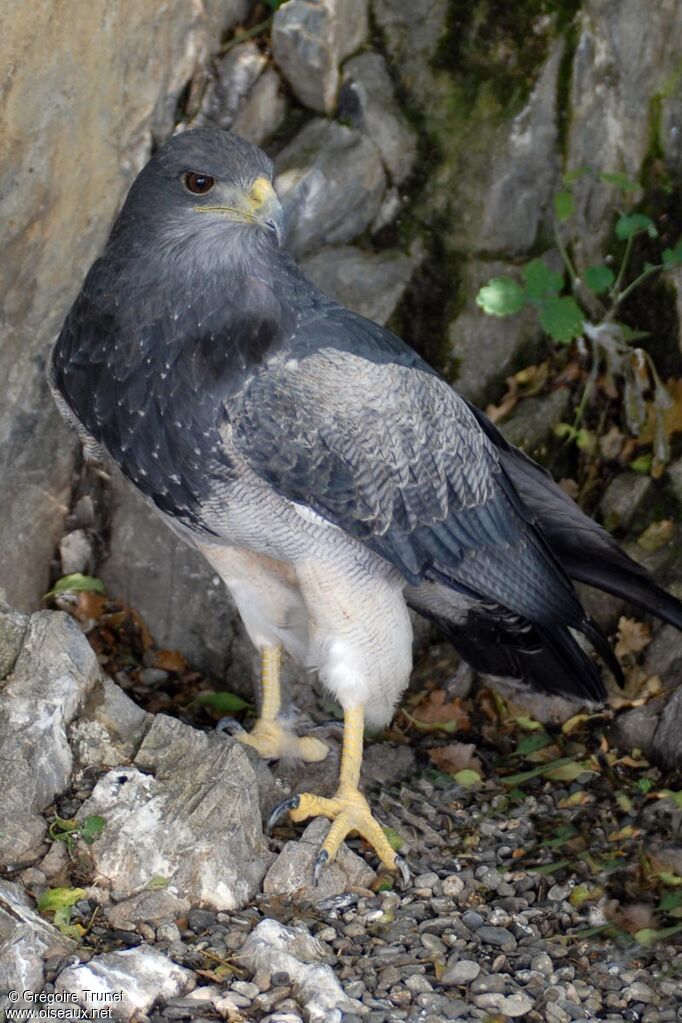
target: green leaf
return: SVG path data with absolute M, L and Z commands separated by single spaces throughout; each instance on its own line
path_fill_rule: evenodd
M 456 783 L 466 788 L 471 788 L 479 784 L 482 780 L 481 775 L 476 771 L 472 769 L 463 769 L 454 773 L 453 777 Z
M 554 208 L 556 217 L 560 221 L 565 221 L 573 214 L 575 207 L 574 197 L 570 191 L 562 191 L 554 195 Z
M 638 183 L 630 179 L 625 175 L 621 173 L 617 173 L 601 172 L 599 176 L 603 182 L 614 185 L 624 191 L 635 191 L 640 187 Z
M 487 285 L 483 286 L 478 293 L 476 301 L 486 314 L 502 317 L 514 314 L 521 310 L 525 302 L 524 291 L 516 281 L 509 277 L 498 277 L 490 280 Z
M 554 781 L 559 781 L 570 782 L 575 780 L 581 775 L 587 773 L 596 773 L 587 765 L 581 762 L 573 762 L 562 765 L 550 771 L 546 772 L 546 776 Z
M 562 289 L 564 282 L 563 274 L 552 270 L 542 259 L 533 259 L 523 268 L 522 272 L 526 287 L 524 292 L 529 301 L 538 302 L 551 295 L 558 295 Z
M 652 219 L 641 213 L 635 213 L 620 216 L 616 223 L 615 230 L 617 237 L 621 240 L 626 240 L 645 230 L 652 238 L 657 237 L 658 232 Z
M 394 829 L 385 825 L 382 829 L 387 840 L 392 849 L 397 852 L 403 847 L 405 839 Z
M 628 467 L 635 472 L 645 475 L 649 474 L 651 470 L 653 462 L 652 454 L 646 454 L 640 456 L 629 463 Z
M 144 887 L 148 890 L 155 890 L 164 889 L 169 883 L 170 879 L 160 875 L 154 875 L 147 883 Z
M 667 892 L 659 901 L 659 908 L 664 911 L 668 912 L 681 906 L 682 906 L 682 891 Z
M 81 899 L 86 895 L 85 889 L 77 888 L 58 887 L 58 888 L 48 888 L 38 899 L 38 910 L 41 912 L 56 912 L 60 910 L 68 909 Z
M 620 328 L 622 336 L 625 341 L 629 342 L 646 338 L 650 336 L 650 332 L 634 329 L 625 324 L 615 321 L 614 324 Z
M 552 740 L 550 736 L 544 732 L 540 732 L 528 736 L 518 744 L 514 752 L 515 755 L 524 756 L 535 752 L 551 744 Z
M 103 584 L 100 579 L 80 573 L 74 573 L 60 578 L 49 592 L 44 596 L 51 597 L 67 592 L 92 591 L 102 594 L 106 592 Z
M 550 875 L 570 865 L 570 861 L 567 859 L 563 859 L 552 863 L 540 866 L 528 868 L 528 872 L 536 873 L 542 875 Z
M 104 829 L 106 821 L 103 817 L 96 815 L 89 815 L 83 821 L 80 830 L 80 838 L 88 844 L 93 844 L 101 835 Z
M 565 764 L 574 762 L 568 758 L 560 758 L 548 764 L 543 764 L 536 768 L 503 777 L 502 780 L 505 785 L 517 785 L 546 773 L 549 770 L 556 769 Z
M 539 731 L 542 729 L 542 725 L 537 720 L 526 715 L 514 716 L 514 720 L 519 727 L 525 731 Z
M 662 254 L 662 260 L 664 267 L 669 268 L 682 264 L 682 239 L 681 237 L 673 248 L 666 248 Z
M 561 297 L 551 297 L 545 300 L 540 309 L 540 321 L 543 328 L 553 339 L 565 345 L 582 334 L 584 315 L 575 300 L 569 296 Z
M 654 787 L 654 783 L 653 779 L 647 777 L 643 777 L 636 780 L 636 786 L 642 794 L 646 794 Z
M 237 695 L 229 692 L 205 692 L 197 695 L 196 702 L 208 706 L 221 713 L 229 713 L 239 711 L 248 707 L 249 703 Z
M 587 286 L 597 294 L 607 291 L 613 284 L 615 280 L 615 276 L 611 268 L 605 265 L 599 265 L 587 268 L 584 272 L 583 278 Z
M 591 169 L 587 167 L 579 167 L 565 173 L 563 177 L 565 184 L 570 185 L 574 183 L 586 175 L 591 173 Z
M 649 946 L 655 943 L 666 939 L 682 931 L 682 923 L 658 930 L 647 928 L 635 932 L 634 937 L 637 942 L 645 946 Z
M 680 809 L 682 809 L 682 790 L 678 790 L 662 789 L 661 794 L 667 798 L 670 798 L 675 806 Z

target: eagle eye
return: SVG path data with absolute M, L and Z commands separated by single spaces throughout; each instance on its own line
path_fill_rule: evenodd
M 184 174 L 183 180 L 186 188 L 193 194 L 202 195 L 207 193 L 214 187 L 215 179 L 209 175 L 191 171 Z

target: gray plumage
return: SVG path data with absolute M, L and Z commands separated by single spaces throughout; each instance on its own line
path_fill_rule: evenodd
M 102 256 L 92 267 L 54 348 L 51 374 L 55 391 L 76 418 L 82 435 L 111 453 L 129 479 L 209 558 L 232 591 L 254 642 L 260 646 L 279 641 L 316 670 L 344 706 L 361 699 L 375 724 L 387 721 L 411 670 L 408 603 L 437 622 L 479 669 L 524 677 L 541 688 L 601 698 L 604 688 L 596 668 L 569 631 L 579 628 L 600 644 L 561 562 L 567 543 L 560 522 L 579 523 L 610 567 L 613 588 L 627 591 L 629 562 L 602 531 L 566 500 L 540 470 L 501 440 L 495 429 L 395 335 L 334 303 L 309 282 L 280 245 L 281 213 L 274 198 L 253 210 L 242 200 L 258 177 L 272 178 L 272 167 L 263 153 L 231 134 L 201 129 L 177 136 L 155 155 L 134 183 Z M 189 171 L 216 178 L 209 196 L 190 194 L 184 182 Z M 679 625 L 679 605 L 647 581 L 660 606 Z

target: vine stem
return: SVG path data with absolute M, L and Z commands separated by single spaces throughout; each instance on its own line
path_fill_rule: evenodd
M 242 32 L 224 44 L 218 51 L 221 56 L 228 52 L 234 47 L 261 34 L 270 24 L 275 14 L 273 14 L 249 29 Z
M 574 290 L 579 279 L 574 265 L 569 255 L 566 247 L 560 235 L 559 230 L 555 222 L 554 227 L 554 236 L 558 250 L 571 279 L 571 284 Z
M 608 319 L 612 317 L 620 303 L 650 276 L 650 275 L 663 269 L 663 264 L 659 264 L 650 266 L 644 271 L 621 292 L 614 298 L 612 307 L 608 315 Z

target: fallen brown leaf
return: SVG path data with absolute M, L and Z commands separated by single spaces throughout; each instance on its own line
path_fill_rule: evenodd
M 435 767 L 444 772 L 454 774 L 462 770 L 473 770 L 483 775 L 483 766 L 479 758 L 475 755 L 476 751 L 476 745 L 457 742 L 453 742 L 446 745 L 429 750 L 429 757 Z
M 648 623 L 644 623 L 621 615 L 618 623 L 617 640 L 615 651 L 616 657 L 621 661 L 629 655 L 638 653 L 645 649 L 651 641 L 651 627 Z
M 470 730 L 470 720 L 462 700 L 456 696 L 452 701 L 447 701 L 445 690 L 437 689 L 426 694 L 425 698 L 416 705 L 411 713 L 412 720 L 416 725 L 435 726 L 448 726 L 448 730 Z
M 651 523 L 637 539 L 637 544 L 645 551 L 652 553 L 658 550 L 666 544 L 671 539 L 675 525 L 673 519 L 664 519 Z

